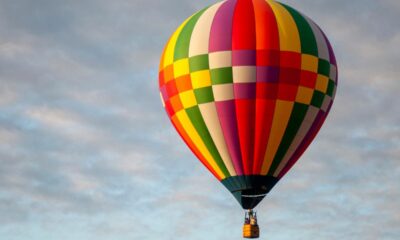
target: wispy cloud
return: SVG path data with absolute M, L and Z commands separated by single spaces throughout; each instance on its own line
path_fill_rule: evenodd
M 242 212 L 233 198 L 195 159 L 171 127 L 159 101 L 157 81 L 158 59 L 164 44 L 174 29 L 187 17 L 213 1 L 69 1 L 61 3 L 56 1 L 4 1 L 0 5 L 0 239 L 221 239 L 241 235 Z M 400 235 L 400 190 L 399 186 L 400 172 L 400 134 L 398 109 L 400 41 L 398 27 L 400 8 L 398 1 L 299 1 L 289 0 L 284 1 L 305 13 L 321 25 L 333 43 L 339 61 L 340 83 L 335 104 L 325 126 L 314 143 L 295 167 L 277 186 L 259 208 L 260 222 L 264 235 L 271 239 L 398 239 Z

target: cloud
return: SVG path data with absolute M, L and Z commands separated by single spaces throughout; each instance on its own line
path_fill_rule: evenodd
M 189 15 L 214 2 L 178 1 L 69 1 L 61 3 L 56 1 L 6 1 L 0 2 L 0 238 L 9 239 L 205 239 L 219 239 L 241 235 L 242 212 L 235 200 L 201 165 L 184 145 L 172 128 L 159 101 L 157 81 L 158 61 L 163 46 L 174 29 Z M 273 239 L 303 239 L 307 238 L 332 239 L 342 238 L 363 239 L 398 239 L 400 235 L 399 177 L 400 135 L 397 95 L 400 88 L 397 78 L 400 52 L 398 46 L 400 35 L 397 29 L 400 13 L 398 1 L 288 1 L 288 4 L 304 12 L 318 23 L 331 39 L 339 62 L 340 82 L 337 98 L 331 113 L 315 142 L 294 168 L 276 187 L 258 209 L 263 236 Z

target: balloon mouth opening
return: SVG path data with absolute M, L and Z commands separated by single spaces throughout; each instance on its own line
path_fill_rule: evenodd
M 275 185 L 279 179 L 272 176 L 252 175 L 246 176 L 237 176 L 229 177 L 221 181 L 225 187 L 229 190 L 242 207 L 244 209 L 252 209 L 256 207 L 264 198 Z
M 267 194 L 268 193 L 262 194 L 258 194 L 250 195 L 255 191 L 251 190 L 249 191 L 247 190 L 243 191 L 232 192 L 232 193 L 235 198 L 239 203 L 242 207 L 243 209 L 248 210 L 254 209 L 264 198 Z M 258 191 L 256 190 L 255 190 L 256 192 Z

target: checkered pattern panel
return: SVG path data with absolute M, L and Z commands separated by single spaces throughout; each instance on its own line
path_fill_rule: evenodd
M 328 109 L 322 107 L 327 100 L 333 101 L 336 85 L 336 66 L 323 59 L 307 54 L 288 52 L 281 52 L 277 59 L 260 60 L 261 64 L 245 65 L 252 63 L 250 59 L 246 60 L 246 54 L 242 51 L 225 51 L 199 55 L 179 60 L 161 70 L 160 75 L 160 90 L 168 112 L 172 116 L 177 112 L 197 105 L 217 101 L 233 100 L 237 98 L 244 99 L 274 99 L 295 102 L 315 106 L 325 111 Z M 265 89 L 255 94 L 242 94 L 250 89 Z M 232 62 L 231 55 L 239 56 L 245 58 L 240 62 Z M 214 91 L 218 94 L 217 98 L 214 97 Z M 252 51 L 255 56 L 257 51 Z M 276 94 L 267 93 L 272 91 Z M 224 85 L 219 87 L 216 85 Z

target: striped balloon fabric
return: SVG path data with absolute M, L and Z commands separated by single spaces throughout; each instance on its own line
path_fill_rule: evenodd
M 332 105 L 337 85 L 337 65 L 331 45 L 322 30 L 309 18 L 292 8 L 279 2 L 260 0 L 227 0 L 203 9 L 186 20 L 169 39 L 161 58 L 159 80 L 161 99 L 174 126 L 187 145 L 216 178 L 221 181 L 234 195 L 245 209 L 254 208 L 270 190 L 293 166 L 313 140 L 324 121 Z

